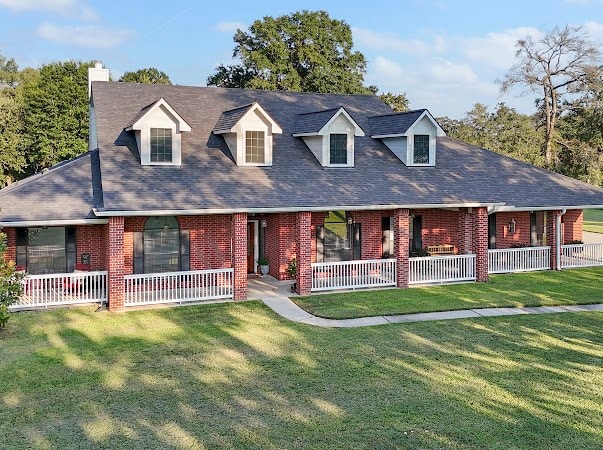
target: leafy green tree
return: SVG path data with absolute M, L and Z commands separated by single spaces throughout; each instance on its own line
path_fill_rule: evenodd
M 121 82 L 141 83 L 146 84 L 157 84 L 170 85 L 172 84 L 169 77 L 165 72 L 161 71 L 153 67 L 145 68 L 134 71 L 125 72 L 119 80 Z
M 516 85 L 524 86 L 528 91 L 542 93 L 538 100 L 538 104 L 542 112 L 545 133 L 544 150 L 547 166 L 559 169 L 559 161 L 555 153 L 556 126 L 561 114 L 572 105 L 576 93 L 587 91 L 594 80 L 600 79 L 603 69 L 599 47 L 590 41 L 589 36 L 578 27 L 566 26 L 562 28 L 555 27 L 537 40 L 529 36 L 516 42 L 516 61 L 510 69 L 503 80 L 499 81 L 503 94 Z
M 9 319 L 8 307 L 17 301 L 22 293 L 22 275 L 16 272 L 15 267 L 13 262 L 7 262 L 5 258 L 6 244 L 7 240 L 5 234 L 0 233 L 0 328 L 4 328 L 6 325 Z
M 400 94 L 396 94 L 389 92 L 379 95 L 380 99 L 391 107 L 394 112 L 401 112 L 408 111 L 409 107 L 409 101 L 405 93 Z
M 9 59 L 0 54 L 0 89 L 6 86 L 14 86 L 18 80 L 19 73 L 17 64 L 13 58 Z
M 23 81 L 23 115 L 22 124 L 25 135 L 24 145 L 27 149 L 28 173 L 38 172 L 61 161 L 70 159 L 88 151 L 88 68 L 93 66 L 93 62 L 65 61 L 43 65 L 37 75 Z
M 353 42 L 351 28 L 346 22 L 329 18 L 327 11 L 309 11 L 305 10 L 274 18 L 269 16 L 254 22 L 246 32 L 239 29 L 234 36 L 235 45 L 233 55 L 240 60 L 240 64 L 227 66 L 221 65 L 216 68 L 216 72 L 207 78 L 207 84 L 224 87 L 239 87 L 270 90 L 297 91 L 330 93 L 367 94 L 376 92 L 376 87 L 365 87 L 363 83 L 366 70 L 366 61 L 362 53 L 353 50 Z

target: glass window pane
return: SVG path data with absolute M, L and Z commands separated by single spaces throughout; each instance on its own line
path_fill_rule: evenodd
M 323 246 L 323 257 L 325 262 L 342 261 L 352 260 L 352 247 L 351 243 L 352 229 L 352 225 L 347 223 L 347 215 L 345 211 L 331 211 L 325 219 L 324 224 L 325 232 Z
M 145 225 L 144 238 L 144 272 L 149 273 L 172 272 L 179 270 L 180 247 L 180 233 L 177 220 L 173 217 L 154 217 L 148 219 Z
M 172 162 L 172 130 L 163 128 L 151 128 L 150 132 L 151 136 L 151 162 Z
M 30 228 L 28 234 L 29 238 L 27 260 L 27 271 L 31 274 L 62 273 L 66 272 L 65 230 L 65 227 L 51 227 L 49 228 Z
M 330 134 L 330 164 L 347 164 L 347 134 Z
M 261 164 L 265 163 L 265 133 L 262 131 L 246 131 L 245 139 L 246 159 L 245 158 L 246 163 L 254 163 Z
M 429 135 L 414 135 L 414 153 L 413 164 L 429 164 Z

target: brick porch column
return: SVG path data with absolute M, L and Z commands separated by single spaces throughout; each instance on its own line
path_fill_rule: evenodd
M 247 297 L 247 213 L 236 213 L 232 215 L 232 265 L 234 269 L 233 288 L 234 300 L 245 300 Z
M 16 262 L 16 228 L 0 228 L 0 233 L 4 233 L 7 238 L 6 245 L 7 243 L 6 251 L 4 257 L 7 262 Z
M 546 211 L 546 242 L 550 249 L 550 265 L 552 270 L 557 270 L 557 218 L 561 211 Z
M 311 268 L 311 212 L 304 211 L 296 213 L 296 222 L 295 226 L 296 234 L 296 259 L 297 267 L 296 280 L 297 288 L 296 292 L 300 295 L 306 295 L 310 294 L 311 290 L 312 266 Z
M 489 277 L 488 272 L 488 213 L 486 207 L 473 208 L 473 233 L 474 239 L 473 244 L 473 248 L 476 255 L 476 278 L 478 282 L 487 282 Z
M 409 209 L 396 209 L 393 214 L 394 240 L 394 253 L 396 258 L 397 280 L 397 287 L 401 288 L 408 287 L 409 283 L 409 236 L 410 224 Z
M 108 278 L 108 299 L 110 311 L 123 311 L 124 307 L 124 217 L 110 217 L 107 228 L 107 256 Z

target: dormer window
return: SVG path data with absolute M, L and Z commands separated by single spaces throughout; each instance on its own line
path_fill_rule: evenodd
M 414 143 L 413 164 L 429 164 L 430 140 L 430 135 L 414 135 Z
M 265 135 L 264 131 L 246 131 L 245 142 L 246 142 L 245 151 L 245 160 L 246 164 L 264 164 L 266 159 L 265 154 Z
M 184 120 L 162 97 L 157 101 L 141 109 L 125 130 L 134 132 L 139 152 L 141 165 L 174 165 L 179 166 L 181 162 L 181 136 L 183 132 L 190 132 L 191 128 Z
M 348 151 L 347 138 L 347 134 L 330 134 L 330 164 L 335 165 L 340 164 L 347 165 L 347 155 Z
M 223 112 L 213 130 L 215 135 L 222 135 L 235 161 L 238 166 L 271 166 L 273 157 L 273 134 L 282 134 L 282 130 L 278 125 L 258 103 L 254 103 Z
M 151 128 L 150 132 L 151 145 L 150 162 L 172 162 L 172 130 L 169 128 Z
M 340 108 L 301 114 L 298 115 L 293 134 L 294 137 L 301 137 L 323 167 L 354 167 L 354 137 L 366 135 L 362 129 L 344 108 Z

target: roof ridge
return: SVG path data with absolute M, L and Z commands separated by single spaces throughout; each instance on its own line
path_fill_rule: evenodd
M 412 110 L 407 111 L 395 112 L 384 114 L 380 114 L 371 116 L 367 116 L 367 118 L 381 117 L 399 115 L 409 114 L 414 113 L 428 111 L 428 109 L 426 108 L 422 108 L 418 109 Z
M 222 114 L 229 112 L 237 111 L 238 110 L 247 108 L 251 107 L 256 103 L 260 104 L 257 102 L 252 102 L 245 105 L 234 108 L 228 110 L 222 111 Z
M 41 171 L 9 185 L 0 190 L 0 196 L 7 194 L 19 189 L 24 186 L 26 186 L 30 183 L 38 180 L 48 175 L 56 173 L 56 171 L 65 168 L 69 166 L 73 163 L 77 162 L 87 156 L 90 156 L 92 152 L 86 150 L 86 152 L 71 159 L 70 160 L 62 161 L 48 168 L 46 168 Z
M 339 109 L 343 108 L 345 111 L 345 106 L 344 108 L 341 104 L 340 106 L 332 108 L 322 110 L 307 112 L 303 113 L 299 113 L 297 114 L 298 116 L 314 114 L 322 113 L 339 110 Z

